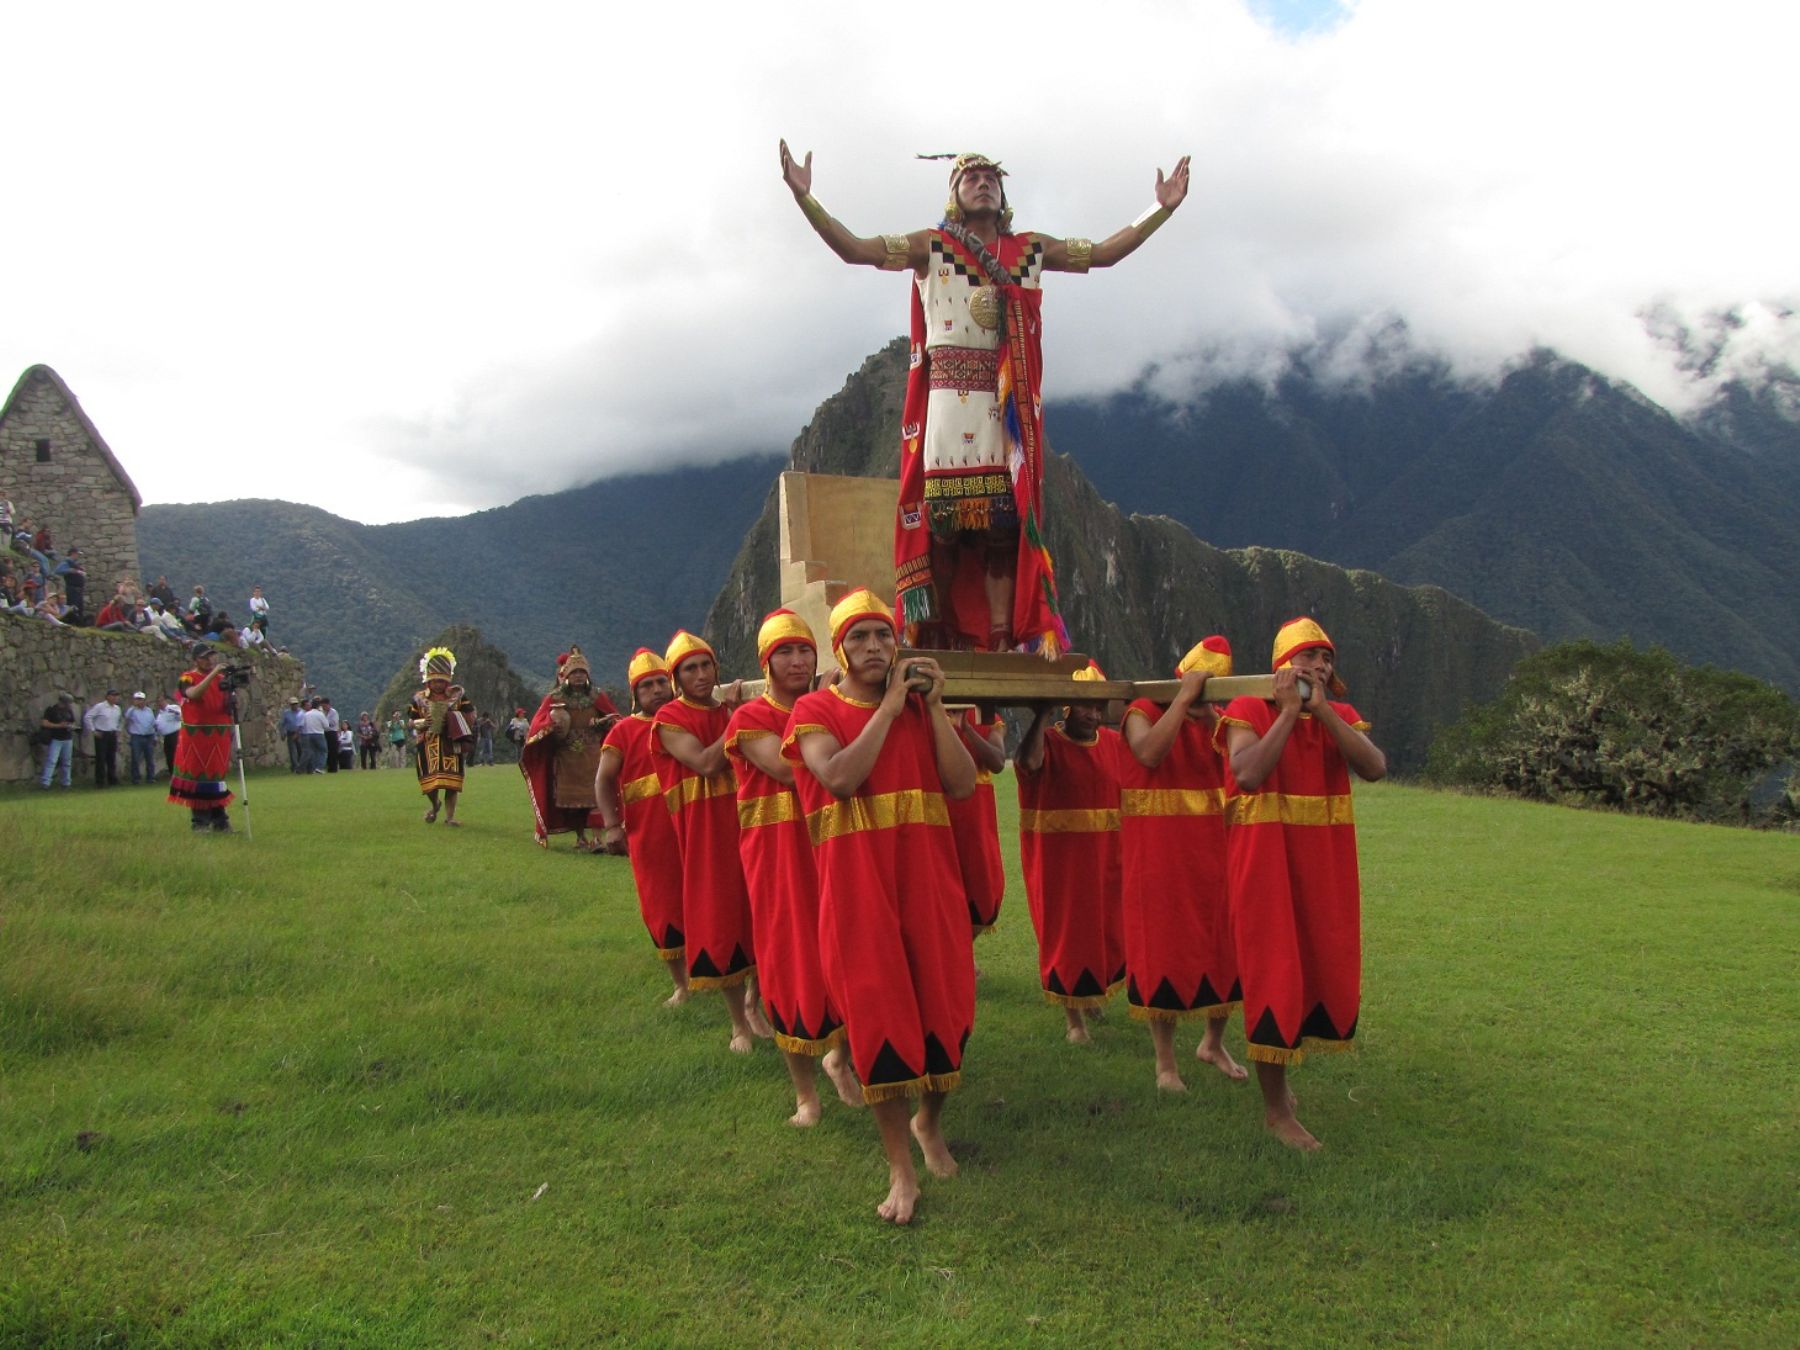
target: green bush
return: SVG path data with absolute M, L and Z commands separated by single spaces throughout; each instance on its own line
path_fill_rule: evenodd
M 1793 699 L 1772 685 L 1736 672 L 1682 665 L 1661 647 L 1638 651 L 1626 640 L 1610 646 L 1580 640 L 1548 647 L 1522 660 L 1498 699 L 1476 707 L 1437 735 L 1429 754 L 1426 777 L 1436 783 L 1498 791 L 1535 800 L 1607 807 L 1649 815 L 1735 823 L 1776 823 L 1791 819 L 1795 781 L 1791 762 L 1800 750 L 1800 711 Z M 1790 765 L 1786 791 L 1766 792 L 1765 786 L 1783 765 Z

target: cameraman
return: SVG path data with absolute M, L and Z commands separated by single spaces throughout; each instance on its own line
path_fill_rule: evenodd
M 167 801 L 190 809 L 193 830 L 229 833 L 232 829 L 226 809 L 233 798 L 226 784 L 233 747 L 232 695 L 225 686 L 214 649 L 203 644 L 194 650 L 195 667 L 179 676 L 178 687 L 181 709 L 181 723 Z

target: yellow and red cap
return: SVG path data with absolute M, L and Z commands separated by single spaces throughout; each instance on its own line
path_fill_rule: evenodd
M 1309 617 L 1301 616 L 1290 620 L 1281 626 L 1273 642 L 1271 669 L 1277 671 L 1290 664 L 1293 656 L 1304 650 L 1322 648 L 1332 651 L 1335 658 L 1335 645 L 1320 624 Z M 1332 694 L 1342 697 L 1347 691 L 1346 686 L 1335 670 L 1329 689 Z
M 817 642 L 811 628 L 800 616 L 785 608 L 778 608 L 764 617 L 757 635 L 758 662 L 766 674 L 770 654 L 780 646 L 791 643 L 803 643 L 817 653 Z
M 1233 672 L 1233 658 L 1229 642 L 1224 636 L 1215 634 L 1205 638 L 1190 649 L 1176 665 L 1176 674 L 1182 677 L 1191 672 L 1197 670 L 1209 676 L 1229 677 Z
M 635 691 L 637 684 L 646 678 L 659 674 L 671 677 L 671 671 L 663 656 L 648 648 L 640 647 L 634 653 L 628 666 L 628 687 Z
M 1085 669 L 1074 672 L 1071 676 L 1072 680 L 1087 682 L 1104 682 L 1107 677 L 1097 663 L 1090 659 Z
M 842 641 L 845 634 L 855 623 L 868 618 L 880 618 L 899 635 L 893 611 L 867 588 L 859 588 L 842 598 L 831 610 L 830 619 L 833 652 L 841 668 L 846 664 L 842 654 Z
M 664 656 L 668 672 L 673 676 L 683 661 L 696 654 L 703 653 L 716 659 L 716 652 L 705 640 L 684 629 L 676 632 L 671 639 Z

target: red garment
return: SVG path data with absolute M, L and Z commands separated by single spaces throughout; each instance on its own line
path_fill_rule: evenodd
M 549 835 L 589 828 L 591 812 L 588 808 L 561 807 L 556 804 L 554 769 L 558 744 L 552 733 L 551 714 L 564 700 L 554 689 L 542 701 L 530 724 L 519 762 L 533 808 L 535 838 L 546 847 Z M 617 708 L 603 691 L 594 689 L 591 705 L 596 716 L 617 716 Z
M 128 622 L 128 617 L 117 600 L 113 600 L 108 602 L 96 616 L 94 621 L 97 628 L 103 628 L 112 623 L 123 623 Z
M 849 799 L 835 798 L 804 766 L 798 742 L 810 733 L 826 732 L 842 746 L 851 744 L 873 716 L 877 704 L 853 701 L 833 687 L 801 697 L 789 721 L 782 752 L 796 764 L 796 787 L 813 841 L 820 886 L 820 957 L 832 1004 L 845 1019 L 854 1067 L 870 1103 L 918 1091 L 949 1091 L 959 1083 L 963 1052 L 974 1022 L 974 968 L 961 878 L 927 710 L 920 696 L 909 696 L 904 713 L 892 724 L 870 775 Z
M 781 1050 L 820 1056 L 843 1039 L 842 1022 L 830 1005 L 820 960 L 818 886 L 811 841 L 795 790 L 759 769 L 740 749 L 744 741 L 767 737 L 778 749 L 791 713 L 766 695 L 741 706 L 731 715 L 725 746 L 736 770 L 740 853 L 756 933 L 758 989 Z
M 1294 1065 L 1308 1053 L 1351 1049 L 1360 1005 L 1360 888 L 1349 768 L 1329 731 L 1308 713 L 1293 726 L 1276 767 L 1256 792 L 1242 791 L 1226 769 L 1230 905 L 1242 978 L 1247 1051 L 1253 1060 Z M 1222 713 L 1215 741 L 1223 750 L 1229 726 L 1244 727 L 1263 737 L 1277 718 L 1273 702 L 1238 697 Z M 1332 706 L 1346 723 L 1360 731 L 1369 727 L 1350 704 L 1333 701 Z
M 223 690 L 217 677 L 195 696 L 188 691 L 206 677 L 206 672 L 191 668 L 177 677 L 182 724 L 177 741 L 175 759 L 170 774 L 167 801 L 192 810 L 226 807 L 234 798 L 225 785 L 232 759 L 233 735 L 229 694 Z
M 1093 743 L 1074 740 L 1058 727 L 1045 731 L 1043 764 L 1034 774 L 1015 762 L 1020 814 L 1020 852 L 1028 905 L 1038 939 L 1040 979 L 1048 1001 L 1081 1008 L 1104 1005 L 1118 977 L 1117 939 L 1108 936 L 1122 902 L 1119 755 L 1127 753 L 1118 732 L 1102 727 Z
M 978 936 L 989 931 L 997 922 L 1005 888 L 1005 872 L 998 834 L 997 803 L 990 772 L 978 766 L 975 792 L 964 800 L 947 800 L 973 935 Z M 983 723 L 974 707 L 965 711 L 964 722 L 982 736 L 990 733 L 995 721 Z
M 1175 1020 L 1196 1015 L 1219 1016 L 1236 1006 L 1241 997 L 1229 917 L 1226 879 L 1223 767 L 1210 739 L 1211 725 L 1187 719 L 1164 761 L 1154 770 L 1144 768 L 1126 745 L 1121 754 L 1121 831 L 1124 871 L 1124 931 L 1130 1012 L 1138 1020 Z M 1145 698 L 1131 703 L 1125 717 L 1143 717 L 1154 725 L 1166 708 Z
M 1014 454 L 1013 491 L 1020 522 L 1011 633 L 1020 645 L 1053 655 L 1067 647 L 1067 633 L 1061 614 L 1051 562 L 1043 537 L 1043 472 L 1041 290 L 1008 284 L 997 288 L 1004 313 L 999 359 L 1003 417 Z M 985 563 L 981 549 L 959 549 L 956 575 L 948 588 L 953 614 L 936 614 L 925 498 L 926 475 L 923 451 L 929 389 L 924 306 L 916 284 L 911 290 L 910 366 L 902 420 L 899 493 L 895 529 L 896 605 L 904 630 L 914 639 L 921 621 L 953 624 L 970 648 L 987 650 L 990 618 L 982 579 Z M 1033 234 L 1002 234 L 993 255 L 1004 268 L 1016 268 L 1033 243 Z M 931 230 L 947 254 L 980 275 L 980 260 L 944 231 Z
M 660 959 L 675 960 L 684 958 L 681 852 L 652 757 L 653 719 L 644 713 L 636 713 L 614 724 L 603 743 L 602 756 L 610 754 L 621 760 L 617 781 L 629 856 L 643 920 Z
M 703 778 L 669 754 L 659 732 L 651 737 L 652 757 L 680 848 L 687 960 L 690 988 L 705 989 L 742 983 L 755 965 L 753 925 L 740 857 L 734 780 L 728 768 L 717 775 Z M 721 706 L 697 703 L 682 695 L 663 705 L 654 716 L 654 725 L 687 731 L 708 747 L 722 737 L 731 713 Z

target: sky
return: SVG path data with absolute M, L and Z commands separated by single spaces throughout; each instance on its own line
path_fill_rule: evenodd
M 907 322 L 904 278 L 840 264 L 812 234 L 779 177 L 777 139 L 814 154 L 815 195 L 862 235 L 922 228 L 939 217 L 946 169 L 915 154 L 975 149 L 1004 160 L 1019 227 L 1102 239 L 1150 206 L 1156 172 L 1191 154 L 1193 192 L 1169 224 L 1117 269 L 1047 280 L 1046 387 L 1050 398 L 1096 397 L 1137 382 L 1178 406 L 1232 375 L 1274 376 L 1296 344 L 1319 344 L 1335 377 L 1353 382 L 1403 356 L 1381 337 L 1403 320 L 1410 345 L 1479 380 L 1543 344 L 1686 412 L 1727 376 L 1800 360 L 1791 90 L 1800 8 L 1767 4 L 1256 0 L 1032 6 L 1033 27 L 990 7 L 958 22 L 848 4 L 621 6 L 531 4 L 116 5 L 98 1 L 12 11 L 0 110 L 12 153 L 0 199 L 0 382 L 44 362 L 65 378 L 150 503 L 279 496 L 371 523 L 466 512 L 604 477 L 787 447 L 819 402 Z M 1725 343 L 1718 365 L 1697 373 L 1668 333 L 1711 326 Z

